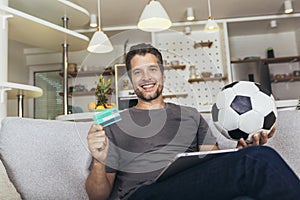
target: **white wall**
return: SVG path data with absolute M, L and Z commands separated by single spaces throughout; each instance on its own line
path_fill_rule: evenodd
M 295 56 L 298 55 L 298 48 L 297 48 L 295 32 L 285 32 L 281 33 L 269 34 L 251 35 L 248 35 L 232 37 L 229 38 L 230 52 L 231 60 L 242 59 L 249 56 L 258 56 L 262 58 L 266 58 L 266 48 L 272 47 L 274 50 L 275 57 Z
M 26 65 L 26 59 L 24 54 L 23 51 L 24 48 L 28 48 L 28 45 L 23 44 L 15 41 L 9 40 L 8 43 L 8 81 L 11 82 L 24 84 L 28 84 L 28 69 Z M 17 116 L 17 109 L 18 105 L 17 103 L 17 99 L 9 99 L 7 103 L 7 116 Z M 26 99 L 24 102 L 24 117 L 28 116 L 28 102 Z
M 300 28 L 299 28 L 295 31 L 296 43 L 298 51 L 299 53 L 300 51 Z

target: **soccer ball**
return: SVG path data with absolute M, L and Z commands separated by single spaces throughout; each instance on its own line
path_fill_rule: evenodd
M 266 130 L 268 134 L 275 123 L 277 116 L 277 112 L 274 98 L 271 93 L 263 88 L 260 84 L 247 81 L 237 81 L 225 86 L 219 93 L 217 97 L 216 102 L 212 107 L 212 118 L 215 126 L 221 133 L 221 134 L 230 139 L 237 140 L 242 138 L 248 142 L 252 142 L 252 135 L 262 130 Z

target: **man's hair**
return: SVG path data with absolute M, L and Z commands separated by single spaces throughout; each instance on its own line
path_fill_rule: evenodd
M 164 72 L 163 60 L 160 51 L 151 45 L 150 44 L 140 43 L 142 44 L 138 44 L 131 47 L 129 51 L 126 55 L 126 67 L 129 78 L 131 79 L 131 62 L 132 58 L 136 55 L 140 55 L 143 56 L 148 53 L 152 54 L 157 58 L 158 64 L 162 73 Z

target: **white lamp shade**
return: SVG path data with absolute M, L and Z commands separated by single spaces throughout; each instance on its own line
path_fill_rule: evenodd
M 209 17 L 209 18 L 205 26 L 204 31 L 209 32 L 214 32 L 219 30 L 219 26 L 218 25 L 212 17 Z
M 165 10 L 162 6 L 158 1 L 152 1 L 148 4 L 147 4 L 142 13 L 139 20 L 138 24 L 138 28 L 144 31 L 151 32 L 156 32 L 165 30 L 171 27 L 172 23 L 168 15 Z
M 91 40 L 87 49 L 89 52 L 96 53 L 107 53 L 112 51 L 113 49 L 113 47 L 111 43 L 106 34 L 105 35 L 101 30 L 95 32 Z

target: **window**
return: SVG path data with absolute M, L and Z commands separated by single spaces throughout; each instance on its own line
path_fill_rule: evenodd
M 41 97 L 35 98 L 29 104 L 29 117 L 37 119 L 55 119 L 59 115 L 63 114 L 63 98 L 61 94 L 63 90 L 63 78 L 60 74 L 61 70 L 61 64 L 52 64 L 54 65 L 31 66 L 29 75 L 30 77 L 30 84 L 39 87 L 43 90 L 43 94 Z

